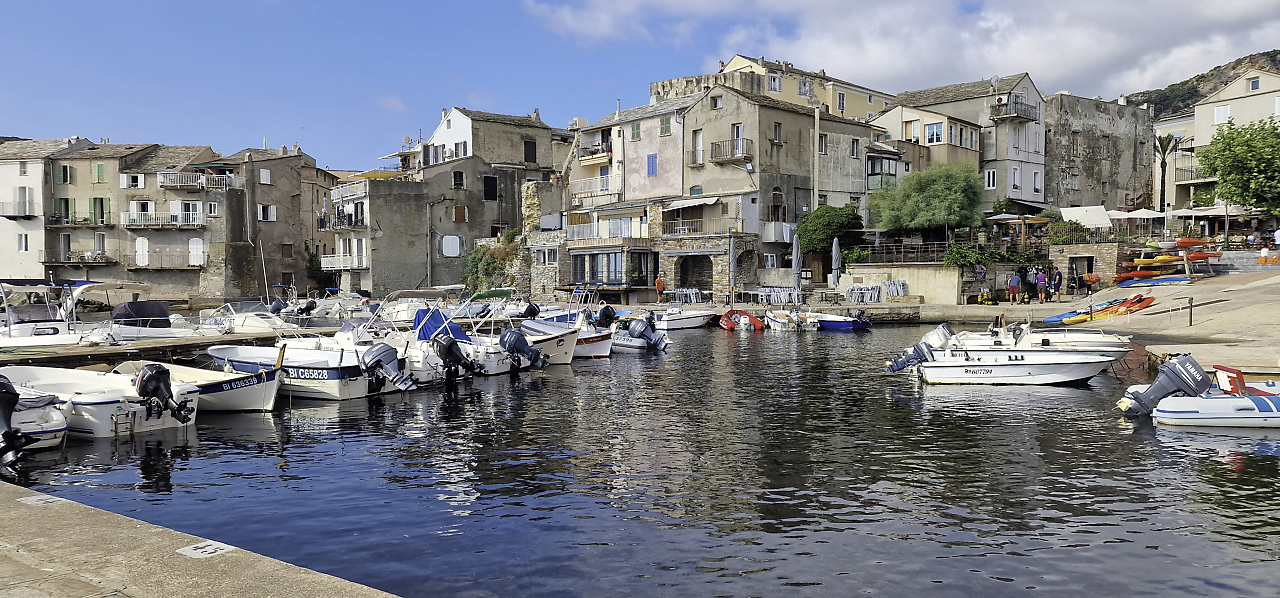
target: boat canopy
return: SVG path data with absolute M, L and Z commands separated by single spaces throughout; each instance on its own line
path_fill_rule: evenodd
M 445 316 L 437 309 L 421 309 L 416 312 L 413 325 L 419 340 L 430 340 L 438 334 L 445 334 L 457 340 L 471 340 L 468 334 L 458 325 L 451 320 L 446 320 Z
M 510 298 L 515 290 L 511 288 L 496 288 L 483 291 L 480 291 L 472 295 L 469 301 L 475 302 L 474 301 L 499 298 Z
M 389 303 L 402 299 L 442 299 L 448 297 L 448 291 L 437 289 L 409 289 L 407 290 L 400 290 L 394 291 L 388 295 L 385 301 Z
M 112 321 L 118 325 L 145 328 L 171 328 L 169 305 L 167 301 L 149 300 L 147 301 L 130 301 L 122 303 L 114 307 L 111 314 Z

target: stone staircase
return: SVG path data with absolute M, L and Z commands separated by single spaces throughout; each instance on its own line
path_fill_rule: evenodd
M 1210 264 L 1212 271 L 1218 274 L 1269 272 L 1280 273 L 1280 264 L 1257 264 L 1259 252 L 1255 251 L 1233 251 L 1225 252 L 1218 262 Z M 1270 255 L 1275 256 L 1274 251 Z

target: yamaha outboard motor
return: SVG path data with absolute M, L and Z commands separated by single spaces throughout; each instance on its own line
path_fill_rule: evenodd
M 174 419 L 184 424 L 189 423 L 195 409 L 189 405 L 191 399 L 185 399 L 179 402 L 175 400 L 170 382 L 170 374 L 167 368 L 159 364 L 146 364 L 139 370 L 135 382 L 135 389 L 139 396 L 146 400 L 147 413 L 146 418 L 161 417 L 165 410 L 169 411 Z
M 457 378 L 460 368 L 465 369 L 473 373 L 479 369 L 478 365 L 464 354 L 454 337 L 442 334 L 435 337 L 432 342 L 436 354 L 442 361 L 444 366 L 446 383 L 450 383 Z
M 1159 366 L 1155 380 L 1145 388 L 1141 385 L 1131 386 L 1117 403 L 1117 407 L 1127 416 L 1136 417 L 1150 414 L 1163 398 L 1170 396 L 1196 396 L 1208 391 L 1212 384 L 1212 380 L 1199 364 L 1189 355 L 1177 355 Z
M 503 351 L 515 357 L 522 358 L 529 362 L 530 366 L 539 369 L 544 368 L 547 364 L 548 360 L 539 349 L 533 348 L 528 342 L 524 334 L 514 328 L 507 328 L 499 335 L 499 344 Z
M 0 374 L 0 467 L 7 467 L 22 457 L 22 449 L 37 441 L 34 437 L 22 433 L 12 427 L 12 416 L 19 402 L 19 396 L 16 390 L 7 378 Z
M 950 338 L 954 337 L 954 332 L 945 321 L 933 330 L 923 336 L 921 342 L 934 349 L 941 349 L 945 348 Z
M 646 341 L 649 351 L 655 353 L 664 350 L 665 340 L 663 335 L 655 331 L 651 323 L 648 319 L 638 319 L 632 321 L 629 325 L 627 330 L 628 336 Z
M 286 301 L 282 299 L 276 299 L 269 308 L 269 312 L 274 315 L 277 315 L 288 305 Z
M 386 343 L 377 343 L 359 355 L 359 364 L 365 375 L 372 379 L 388 380 L 398 388 L 405 391 L 418 389 L 417 384 L 411 377 L 403 373 L 400 366 L 397 350 Z
M 604 305 L 599 311 L 595 319 L 594 324 L 600 328 L 609 328 L 617 319 L 616 311 L 609 305 Z
M 932 354 L 932 350 L 928 344 L 923 341 L 915 345 L 907 352 L 896 360 L 888 364 L 887 372 L 897 372 L 909 367 L 933 360 Z
M 317 306 L 316 300 L 310 299 L 305 304 L 296 311 L 297 315 L 304 316 L 310 316 Z
M 527 319 L 535 318 L 540 312 L 540 309 L 535 303 L 529 302 L 526 307 L 519 317 Z

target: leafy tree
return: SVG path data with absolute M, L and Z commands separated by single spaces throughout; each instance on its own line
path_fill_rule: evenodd
M 336 273 L 323 270 L 320 258 L 319 253 L 307 244 L 303 247 L 307 254 L 306 271 L 307 277 L 313 281 L 321 288 L 330 288 L 336 286 Z
M 1216 176 L 1218 180 L 1218 196 L 1229 199 L 1232 203 L 1253 206 L 1276 215 L 1280 215 L 1280 124 L 1273 116 L 1245 125 L 1238 125 L 1232 120 L 1218 127 L 1208 147 L 1196 152 L 1200 164 L 1209 176 Z
M 992 211 L 994 215 L 1005 214 L 1014 214 L 1018 213 L 1018 208 L 1012 201 L 1007 198 L 1003 198 L 995 202 L 992 207 Z
M 1166 174 L 1168 158 L 1177 150 L 1180 142 L 1180 138 L 1175 138 L 1172 133 L 1155 137 L 1155 155 L 1159 159 L 1161 187 L 1160 190 L 1159 205 L 1162 209 L 1165 205 L 1166 195 Z
M 842 207 L 821 206 L 809 213 L 802 216 L 798 222 L 796 232 L 800 235 L 802 252 L 807 253 L 830 252 L 833 239 L 839 238 L 842 247 L 852 247 L 861 244 L 863 223 L 860 215 L 853 203 Z
M 903 178 L 896 187 L 878 190 L 872 193 L 869 203 L 877 226 L 892 231 L 934 231 L 982 225 L 982 215 L 980 208 L 983 185 L 982 177 L 969 165 L 953 163 L 936 165 L 925 170 L 910 174 Z
M 1209 207 L 1215 205 L 1217 201 L 1217 196 L 1216 185 L 1196 185 L 1191 196 L 1192 205 L 1196 207 Z

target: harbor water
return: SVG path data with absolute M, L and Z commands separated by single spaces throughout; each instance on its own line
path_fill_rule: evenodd
M 201 414 L 191 431 L 124 441 L 70 442 L 64 451 L 41 453 L 25 467 L 21 482 L 37 490 L 235 546 L 405 596 L 587 596 L 1114 595 L 1274 596 L 1280 556 L 1280 437 L 1247 431 L 1190 431 L 1126 422 L 1113 407 L 1125 384 L 1106 373 L 1083 387 L 923 387 L 910 373 L 884 374 L 884 359 L 917 341 L 927 327 L 881 327 L 866 333 L 728 333 L 715 329 L 672 332 L 675 347 L 665 356 L 620 356 L 529 373 L 464 381 L 454 393 L 435 389 L 343 403 L 285 400 L 273 414 Z

